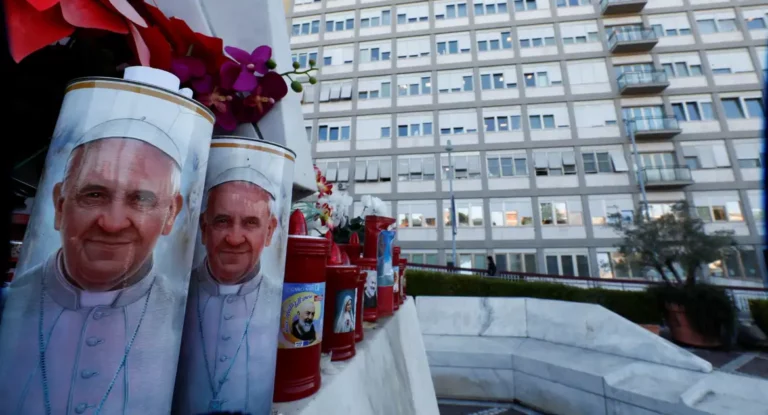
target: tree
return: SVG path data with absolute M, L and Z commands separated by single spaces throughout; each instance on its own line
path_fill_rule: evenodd
M 671 212 L 654 219 L 647 218 L 641 208 L 636 212 L 632 220 L 624 220 L 620 214 L 610 215 L 611 225 L 623 238 L 618 247 L 621 254 L 628 258 L 655 269 L 668 284 L 678 284 L 693 285 L 702 266 L 722 258 L 726 253 L 738 250 L 732 231 L 718 231 L 711 233 L 706 233 L 704 221 L 692 214 L 690 206 L 682 200 L 674 205 Z M 682 276 L 674 264 L 679 264 L 686 275 Z M 666 275 L 665 270 L 670 272 L 674 281 Z

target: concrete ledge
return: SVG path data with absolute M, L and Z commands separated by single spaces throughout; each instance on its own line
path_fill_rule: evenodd
M 274 404 L 272 412 L 283 415 L 313 415 L 344 414 L 369 415 L 392 414 L 415 415 L 439 415 L 437 402 L 413 299 L 409 298 L 400 308 L 393 317 L 380 319 L 375 329 L 366 330 L 364 342 L 357 343 L 357 355 L 348 361 L 331 363 L 329 369 L 323 371 L 322 386 L 319 392 L 308 398 L 294 402 Z
M 768 414 L 768 381 L 711 371 L 711 364 L 597 305 L 533 299 L 487 299 L 448 297 L 436 298 L 420 297 L 416 302 L 437 397 L 446 398 L 500 401 L 518 400 L 524 404 L 552 414 L 580 414 L 633 415 Z M 522 327 L 503 327 L 502 321 L 510 326 L 518 324 Z M 499 335 L 495 333 L 513 333 L 526 335 Z

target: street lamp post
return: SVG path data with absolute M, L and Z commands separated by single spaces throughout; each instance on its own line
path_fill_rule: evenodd
M 456 240 L 457 228 L 456 221 L 457 219 L 456 214 L 455 201 L 453 189 L 453 177 L 455 171 L 453 167 L 451 154 L 454 148 L 453 147 L 450 140 L 448 140 L 445 149 L 448 154 L 448 167 L 449 185 L 451 205 L 451 222 L 452 230 L 451 228 L 452 242 L 452 262 L 454 267 L 457 267 L 456 258 Z
M 624 120 L 625 127 L 633 148 L 633 152 L 634 156 L 637 173 L 637 178 L 640 189 L 642 199 L 644 215 L 646 219 L 649 219 L 649 208 L 648 201 L 643 174 L 641 167 L 641 161 L 636 142 L 634 133 L 633 124 L 634 120 L 630 120 L 626 118 Z

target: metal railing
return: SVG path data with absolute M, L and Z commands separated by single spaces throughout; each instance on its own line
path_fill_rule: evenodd
M 533 273 L 500 271 L 494 276 L 489 276 L 486 269 L 461 268 L 423 264 L 410 263 L 406 266 L 410 269 L 429 271 L 460 275 L 472 275 L 487 278 L 500 279 L 510 281 L 524 281 L 529 282 L 534 281 L 556 283 L 581 288 L 598 288 L 623 291 L 643 291 L 650 286 L 664 283 L 660 280 L 638 279 L 611 279 L 571 276 L 565 276 Z M 750 313 L 748 301 L 752 299 L 763 299 L 768 300 L 768 287 L 718 286 L 726 290 L 731 297 L 739 311 L 743 313 Z
M 667 75 L 664 71 L 656 70 L 640 72 L 626 72 L 621 74 L 617 79 L 618 85 L 620 89 L 629 86 L 640 86 L 652 84 L 667 83 L 668 81 Z
M 646 185 L 670 182 L 688 181 L 692 181 L 692 178 L 690 168 L 686 167 L 664 167 L 660 168 L 644 168 L 642 172 Z
M 619 42 L 627 42 L 650 41 L 657 40 L 657 35 L 652 29 L 628 28 L 620 28 L 615 28 L 608 38 L 608 47 L 612 48 Z
M 601 8 L 601 12 L 605 11 L 608 6 L 610 5 L 614 5 L 626 3 L 635 3 L 639 1 L 637 0 L 601 0 L 600 3 Z
M 663 116 L 665 117 L 647 118 L 636 118 L 631 120 L 630 122 L 635 133 L 652 132 L 656 131 L 675 130 L 680 129 L 679 123 L 677 119 L 673 117 Z

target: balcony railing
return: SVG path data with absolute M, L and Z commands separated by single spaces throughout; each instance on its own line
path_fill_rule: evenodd
M 635 133 L 644 133 L 664 131 L 675 130 L 679 130 L 680 128 L 677 118 L 672 117 L 660 117 L 656 118 L 640 118 L 631 120 L 632 127 Z
M 668 83 L 668 78 L 666 72 L 658 70 L 652 70 L 654 71 L 638 72 L 626 72 L 621 74 L 617 79 L 618 85 L 620 90 L 626 87 L 640 87 Z
M 687 167 L 664 167 L 660 168 L 643 168 L 643 177 L 646 185 L 657 185 L 672 184 L 680 182 L 686 183 L 692 181 L 691 170 Z
M 608 45 L 611 50 L 619 43 L 651 42 L 657 42 L 658 40 L 656 33 L 652 29 L 629 28 L 616 28 L 610 35 L 608 39 Z
M 601 0 L 600 3 L 602 13 L 610 14 L 627 13 L 640 12 L 645 6 L 648 0 Z

